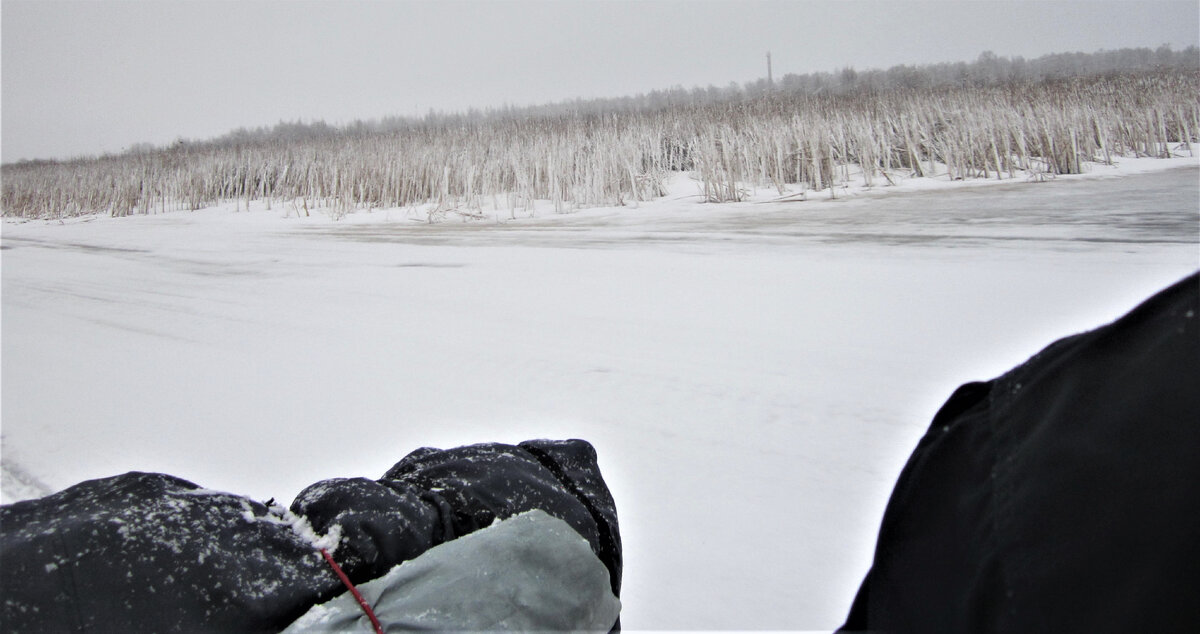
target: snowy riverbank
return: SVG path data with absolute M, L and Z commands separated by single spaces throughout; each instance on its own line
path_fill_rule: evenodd
M 1111 163 L 1083 162 L 1083 174 L 1056 175 L 1034 170 L 1015 170 L 1000 177 L 956 179 L 949 178 L 945 164 L 931 164 L 931 176 L 914 176 L 904 170 L 891 171 L 886 178 L 877 173 L 867 186 L 861 168 L 852 165 L 837 168 L 844 177 L 835 187 L 815 191 L 796 185 L 785 185 L 783 189 L 740 183 L 743 201 L 735 203 L 708 203 L 704 201 L 703 184 L 694 172 L 669 173 L 663 184 L 665 195 L 649 202 L 630 202 L 621 207 L 560 208 L 548 200 L 536 200 L 529 204 L 510 205 L 511 200 L 503 196 L 480 198 L 478 206 L 470 208 L 434 203 L 405 208 L 355 209 L 310 207 L 308 202 L 275 200 L 231 201 L 199 210 L 204 213 L 227 212 L 245 215 L 239 222 L 270 222 L 271 218 L 287 219 L 305 226 L 329 224 L 351 225 L 423 222 L 436 223 L 498 224 L 541 219 L 591 217 L 636 210 L 641 215 L 660 213 L 720 214 L 749 205 L 834 202 L 917 192 L 950 191 L 967 188 L 1036 184 L 1120 177 L 1200 165 L 1200 144 L 1173 144 L 1163 152 L 1170 158 L 1114 156 Z M 104 215 L 86 215 L 60 219 L 38 220 L 4 218 L 4 225 L 44 222 L 64 224 L 105 220 Z M 175 210 L 164 215 L 193 215 L 198 212 Z

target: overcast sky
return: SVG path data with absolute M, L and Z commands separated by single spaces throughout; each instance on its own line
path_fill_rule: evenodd
M 1168 44 L 1179 50 L 1200 40 L 1200 2 L 1193 0 L 1098 1 L 778 1 L 515 1 L 465 2 L 147 1 L 89 2 L 2 0 L 2 56 L 2 161 L 118 152 L 137 142 L 163 144 L 182 137 L 200 140 L 237 128 L 321 119 L 334 124 L 393 115 L 547 102 L 578 97 L 619 96 L 674 86 L 725 85 L 765 76 L 765 51 L 772 51 L 775 75 L 974 59 L 983 51 L 1029 58 L 1047 53 Z

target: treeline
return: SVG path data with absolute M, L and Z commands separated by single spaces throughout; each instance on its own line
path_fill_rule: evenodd
M 743 84 L 731 83 L 725 87 L 707 86 L 688 89 L 678 86 L 635 96 L 609 99 L 578 100 L 512 111 L 496 111 L 495 115 L 526 114 L 526 110 L 538 114 L 569 112 L 623 112 L 651 110 L 682 105 L 703 105 L 735 101 L 771 93 L 785 97 L 832 95 L 893 90 L 922 90 L 971 87 L 992 87 L 1004 84 L 1034 83 L 1164 71 L 1184 71 L 1200 69 L 1200 50 L 1194 45 L 1177 52 L 1164 45 L 1158 49 L 1128 48 L 1087 53 L 1058 53 L 1027 60 L 1022 57 L 1000 57 L 987 50 L 974 61 L 920 65 L 897 65 L 885 70 L 878 69 L 858 70 L 848 67 L 836 71 L 801 74 L 786 74 L 772 84 L 765 77 Z
M 324 122 L 281 122 L 272 127 L 240 128 L 203 144 L 225 146 L 267 141 L 292 142 L 339 136 L 357 136 L 398 131 L 415 127 L 457 125 L 468 123 L 556 115 L 598 115 L 653 111 L 672 107 L 726 104 L 769 94 L 779 97 L 818 96 L 903 89 L 922 90 L 962 87 L 988 87 L 1002 84 L 1027 83 L 1166 71 L 1200 70 L 1200 49 L 1192 46 L 1178 52 L 1164 45 L 1158 49 L 1128 48 L 1087 53 L 1056 53 L 1029 60 L 1019 57 L 1000 57 L 987 50 L 974 61 L 920 65 L 897 65 L 887 69 L 856 70 L 849 67 L 830 73 L 786 74 L 772 85 L 764 78 L 742 84 L 732 82 L 724 87 L 711 86 L 686 89 L 681 86 L 631 96 L 570 100 L 556 103 L 448 113 L 433 111 L 419 117 L 389 117 L 367 121 L 357 120 L 345 126 L 332 126 Z M 160 149 L 144 144 L 132 150 L 136 153 Z M 174 145 L 195 143 L 179 139 Z
M 63 162 L 29 162 L 3 166 L 2 213 L 14 217 L 54 217 L 96 213 L 121 215 L 200 207 L 231 200 L 293 203 L 299 211 L 322 207 L 342 213 L 365 207 L 402 207 L 436 202 L 436 209 L 474 215 L 485 205 L 515 209 L 548 199 L 560 211 L 582 206 L 621 204 L 661 196 L 663 181 L 672 170 L 695 172 L 708 201 L 739 201 L 745 184 L 820 190 L 860 177 L 867 184 L 885 183 L 898 175 L 1009 178 L 1022 174 L 1078 174 L 1084 161 L 1106 162 L 1123 155 L 1161 156 L 1171 145 L 1193 141 L 1200 132 L 1200 60 L 1194 47 L 1178 52 L 1146 49 L 1044 57 L 1026 63 L 985 54 L 969 64 L 782 77 L 775 87 L 762 82 L 716 90 L 671 90 L 630 98 L 380 121 L 337 128 L 321 124 L 281 124 L 270 129 L 240 130 L 209 142 L 180 142 L 162 149 L 142 148 L 119 155 Z

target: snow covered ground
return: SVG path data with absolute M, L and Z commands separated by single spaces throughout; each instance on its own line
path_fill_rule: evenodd
M 127 470 L 165 471 L 213 488 L 286 501 L 310 482 L 332 476 L 378 476 L 412 448 L 546 437 L 580 437 L 594 442 L 620 511 L 626 558 L 623 622 L 628 629 L 831 629 L 840 623 L 870 562 L 875 533 L 895 477 L 938 406 L 962 382 L 996 376 L 1062 335 L 1100 325 L 1199 266 L 1197 161 L 1180 169 L 1125 176 L 1008 184 L 889 194 L 862 192 L 833 201 L 704 205 L 686 197 L 686 181 L 666 200 L 632 209 L 602 209 L 505 221 L 418 223 L 405 211 L 359 212 L 337 223 L 320 214 L 301 219 L 285 206 L 235 213 L 231 207 L 121 219 L 4 223 L 2 264 L 3 498 L 6 503 Z

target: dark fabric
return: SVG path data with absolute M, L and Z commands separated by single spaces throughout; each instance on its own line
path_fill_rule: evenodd
M 490 525 L 494 521 L 536 508 L 565 521 L 584 537 L 609 570 L 615 596 L 619 596 L 622 561 L 615 505 L 601 477 L 594 448 L 583 440 L 531 441 L 519 445 L 485 444 L 446 450 L 423 448 L 409 454 L 376 482 L 363 479 L 326 480 L 303 491 L 292 504 L 291 511 L 308 518 L 316 532 L 326 533 L 334 523 L 344 527 L 343 550 L 338 550 L 346 572 L 355 583 L 382 575 L 398 561 L 406 560 L 432 546 Z
M 874 561 L 842 629 L 854 631 L 963 632 L 1200 632 L 1200 317 L 1200 278 L 1193 275 L 1161 292 L 1113 324 L 1056 342 L 1019 367 L 990 382 L 963 385 L 944 404 L 900 475 L 881 524 Z
M 323 481 L 301 492 L 288 513 L 239 496 L 207 490 L 169 475 L 136 473 L 85 482 L 51 496 L 0 507 L 0 583 L 3 631 L 278 631 L 312 607 L 345 590 L 311 543 L 292 528 L 297 517 L 305 520 L 319 533 L 342 532 L 334 556 L 356 583 L 369 580 L 439 544 L 527 510 L 540 509 L 567 522 L 585 538 L 609 570 L 617 594 L 621 567 L 620 543 L 613 500 L 600 475 L 594 449 L 583 440 L 526 442 L 531 451 L 514 445 L 486 444 L 447 450 L 421 449 L 404 458 L 380 480 L 344 479 Z
M 341 589 L 312 548 L 285 525 L 268 521 L 266 506 L 237 496 L 206 492 L 188 481 L 160 474 L 130 473 L 121 476 L 85 482 L 51 496 L 0 507 L 0 587 L 4 599 L 1 626 L 5 632 L 48 632 L 71 631 L 127 632 L 279 629 L 304 612 L 312 601 L 333 596 Z

